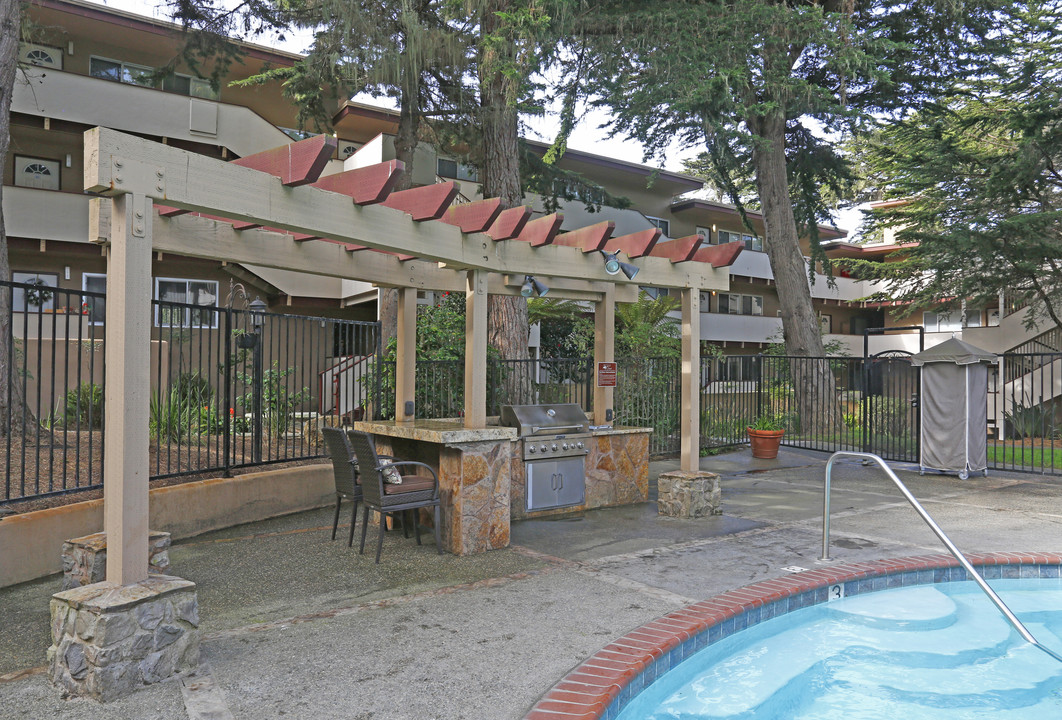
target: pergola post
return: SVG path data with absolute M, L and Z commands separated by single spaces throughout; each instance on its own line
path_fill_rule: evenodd
M 610 285 L 605 290 L 600 301 L 595 304 L 595 333 L 594 356 L 595 367 L 594 372 L 595 385 L 594 390 L 593 420 L 596 425 L 606 425 L 612 418 L 606 419 L 609 410 L 613 409 L 614 387 L 600 387 L 597 381 L 599 364 L 603 362 L 614 362 L 615 303 L 615 287 Z
M 104 467 L 104 529 L 107 536 L 107 579 L 120 585 L 130 585 L 148 579 L 149 419 L 151 308 L 152 287 L 151 258 L 152 202 L 141 194 L 124 194 L 114 197 L 107 272 L 107 297 L 105 331 L 107 400 L 105 404 Z
M 471 270 L 466 273 L 465 299 L 466 303 L 466 329 L 464 379 L 464 428 L 482 428 L 486 426 L 487 351 L 487 309 L 488 299 L 487 288 L 488 272 L 481 270 Z
M 397 336 L 395 392 L 395 422 L 413 422 L 415 414 L 415 374 L 417 345 L 416 334 L 417 289 L 406 287 L 398 289 L 397 318 Z
M 683 471 L 699 471 L 700 399 L 700 291 L 696 288 L 686 288 L 681 291 L 681 353 L 681 405 L 680 409 L 681 447 L 680 465 Z

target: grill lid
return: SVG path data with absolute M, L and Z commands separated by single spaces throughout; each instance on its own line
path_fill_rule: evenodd
M 540 405 L 501 405 L 500 423 L 505 426 L 516 427 L 521 437 L 535 435 L 570 433 L 589 433 L 589 423 L 584 412 L 579 405 L 571 403 Z

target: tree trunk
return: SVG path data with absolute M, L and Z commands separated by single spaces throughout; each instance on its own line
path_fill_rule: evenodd
M 501 25 L 498 14 L 510 5 L 506 0 L 489 0 L 485 5 L 482 16 L 481 31 L 484 37 L 496 40 L 481 44 L 479 70 L 483 156 L 481 171 L 482 189 L 484 198 L 499 197 L 508 208 L 518 206 L 522 199 L 518 152 L 518 116 L 516 105 L 518 82 L 506 69 L 511 69 L 515 62 L 512 43 L 496 37 Z M 488 342 L 499 351 L 502 359 L 527 359 L 529 329 L 526 299 L 520 296 L 492 296 L 488 300 Z M 516 380 L 509 390 L 509 402 L 520 402 Z M 511 372 L 510 377 L 515 379 L 520 374 Z
M 421 118 L 419 99 L 419 82 L 404 82 L 401 96 L 399 121 L 394 142 L 396 158 L 404 164 L 405 169 L 398 179 L 394 191 L 409 189 L 412 185 L 416 149 L 419 141 L 419 129 Z M 397 315 L 398 291 L 392 288 L 380 288 L 378 292 L 378 319 L 381 325 L 381 350 L 385 355 L 389 341 L 397 335 Z
M 19 0 L 0 0 L 0 167 L 6 167 L 10 140 L 10 107 L 16 77 L 20 27 L 20 16 L 21 4 Z M 0 435 L 6 435 L 14 426 L 22 424 L 12 414 L 13 410 L 25 407 L 22 379 L 10 362 L 16 356 L 11 324 L 12 294 L 10 288 L 4 287 L 0 289 Z M 0 281 L 11 281 L 6 231 L 2 213 L 0 209 Z M 0 185 L 0 202 L 2 202 L 2 185 Z
M 799 358 L 824 358 L 825 354 L 818 320 L 808 288 L 808 270 L 801 250 L 789 193 L 785 149 L 785 121 L 781 111 L 755 121 L 756 144 L 753 157 L 760 200 L 762 205 L 765 230 L 765 244 L 776 285 L 783 326 L 783 335 L 787 354 Z M 840 414 L 834 378 L 828 360 L 791 360 L 791 369 L 796 403 L 803 432 L 835 429 Z

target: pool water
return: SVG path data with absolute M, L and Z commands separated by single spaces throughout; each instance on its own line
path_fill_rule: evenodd
M 618 716 L 618 720 L 690 720 L 706 718 L 740 720 L 972 720 L 1043 720 L 1062 717 L 1062 663 L 1022 640 L 973 582 L 953 582 L 888 590 L 845 598 L 782 615 L 731 636 L 696 653 L 636 696 Z M 1062 579 L 1035 580 L 995 580 L 990 584 L 1042 645 L 1062 653 Z

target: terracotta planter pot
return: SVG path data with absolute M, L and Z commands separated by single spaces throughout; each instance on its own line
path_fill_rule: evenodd
M 747 432 L 751 446 L 753 457 L 761 459 L 775 459 L 777 456 L 781 440 L 785 430 L 772 431 L 766 430 L 758 430 L 748 427 Z

